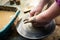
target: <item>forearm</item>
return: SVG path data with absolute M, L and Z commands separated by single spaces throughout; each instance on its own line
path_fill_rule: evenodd
M 43 21 L 49 21 L 54 18 L 60 14 L 59 11 L 60 13 L 60 8 L 55 1 L 51 6 L 51 7 L 47 9 L 47 10 L 36 16 L 37 21 L 43 20 L 41 21 L 45 22 Z
M 46 16 L 52 19 L 59 15 L 60 15 L 60 8 L 55 1 L 49 9 L 47 9 L 47 13 Z
M 46 1 L 48 0 L 40 0 L 40 1 L 36 8 L 39 9 L 37 10 L 41 12 L 43 8 L 50 0 Z
M 44 6 L 51 0 L 40 0 L 39 4 L 38 5 L 43 7 Z

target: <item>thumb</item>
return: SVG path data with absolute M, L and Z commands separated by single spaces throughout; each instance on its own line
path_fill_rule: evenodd
M 32 16 L 34 17 L 30 17 L 28 21 L 34 23 L 36 22 L 36 16 Z

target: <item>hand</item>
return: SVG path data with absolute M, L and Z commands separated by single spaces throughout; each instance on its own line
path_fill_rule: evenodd
M 52 19 L 51 20 L 49 14 L 46 9 L 45 11 L 41 13 L 38 15 L 32 17 L 28 19 L 28 22 L 30 22 L 34 24 L 35 25 L 45 26 L 46 24 L 47 26 L 48 22 L 49 24 Z M 47 15 L 47 13 L 48 13 L 48 14 Z
M 46 5 L 45 0 L 40 0 L 40 1 L 37 6 L 33 8 L 30 12 L 30 15 L 31 17 L 36 15 L 40 13 L 45 5 L 45 3 Z
M 43 26 L 49 23 L 49 21 L 50 21 L 48 16 L 50 15 L 46 16 L 46 14 L 45 16 L 46 12 L 42 12 L 41 14 L 41 12 L 44 6 L 47 2 L 47 0 L 40 0 L 42 1 L 38 4 L 37 8 L 36 6 L 33 10 L 31 10 L 30 14 L 31 18 L 27 21 L 30 22 L 34 23 L 32 24 L 43 25 Z M 39 15 L 39 13 L 40 13 L 40 14 Z M 38 14 L 38 15 L 37 16 L 37 14 Z M 33 17 L 32 18 L 32 16 L 33 16 Z
M 30 15 L 31 17 L 36 15 L 40 13 L 45 5 L 50 1 L 48 0 L 40 0 L 39 4 L 35 7 L 33 7 L 35 8 L 30 11 Z

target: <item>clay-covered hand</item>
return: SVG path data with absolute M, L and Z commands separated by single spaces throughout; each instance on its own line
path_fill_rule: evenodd
M 28 22 L 30 22 L 34 24 L 41 25 L 43 26 L 47 24 L 52 20 L 47 13 L 47 10 L 43 12 L 38 15 L 32 17 L 28 19 Z

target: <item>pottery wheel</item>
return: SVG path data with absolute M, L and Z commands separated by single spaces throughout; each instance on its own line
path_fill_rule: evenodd
M 53 21 L 51 21 L 48 28 L 46 29 L 41 30 L 41 28 L 39 29 L 40 28 L 36 28 L 32 27 L 32 25 L 33 24 L 29 23 L 24 24 L 23 20 L 30 17 L 29 16 L 27 13 L 25 16 L 24 15 L 21 21 L 20 20 L 18 27 L 17 28 L 17 32 L 22 36 L 29 39 L 41 39 L 48 36 L 49 35 L 54 31 L 55 27 L 55 25 Z

